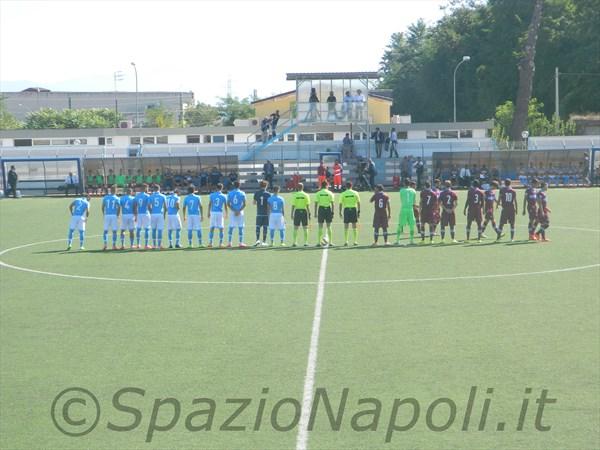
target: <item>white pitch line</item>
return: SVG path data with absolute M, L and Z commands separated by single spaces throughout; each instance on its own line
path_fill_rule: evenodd
M 296 444 L 296 450 L 306 450 L 308 441 L 308 428 L 311 411 L 313 393 L 316 369 L 321 318 L 325 287 L 326 271 L 328 255 L 328 250 L 326 247 L 323 251 L 321 260 L 315 305 L 309 351 L 305 378 L 301 413 Z

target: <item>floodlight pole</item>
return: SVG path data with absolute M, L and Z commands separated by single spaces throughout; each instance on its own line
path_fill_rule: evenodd
M 454 70 L 453 79 L 453 121 L 455 122 L 457 121 L 456 106 L 456 73 L 460 65 L 465 62 L 470 60 L 470 56 L 463 56 L 461 61 L 457 64 Z

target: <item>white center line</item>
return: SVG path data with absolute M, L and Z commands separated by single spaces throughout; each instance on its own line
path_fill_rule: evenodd
M 328 254 L 328 249 L 325 248 L 322 254 L 319 275 L 312 328 L 311 338 L 304 384 L 303 396 L 301 413 L 296 444 L 296 450 L 306 450 L 308 441 L 308 428 L 311 411 L 317 360 L 321 318 L 323 301 L 324 297 L 326 273 Z

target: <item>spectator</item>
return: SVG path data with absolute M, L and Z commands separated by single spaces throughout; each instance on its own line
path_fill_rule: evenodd
M 479 172 L 479 178 L 480 186 L 482 186 L 488 182 L 489 180 L 489 172 L 485 164 L 483 164 Z
M 390 138 L 389 134 L 387 134 L 385 135 L 384 148 L 384 152 L 387 154 L 390 150 Z
M 8 197 L 11 192 L 13 196 L 13 198 L 16 198 L 17 187 L 18 181 L 18 175 L 16 172 L 15 166 L 13 165 L 12 165 L 7 175 L 7 180 L 8 188 L 6 191 L 6 196 Z
M 346 91 L 343 100 L 343 117 L 348 121 L 352 121 L 352 108 L 353 98 L 349 91 Z
M 369 183 L 368 174 L 368 162 L 364 158 L 360 157 L 357 162 L 356 173 L 357 171 L 357 178 L 356 189 L 361 190 L 371 190 L 373 186 Z
M 423 178 L 425 167 L 425 165 L 421 158 L 422 157 L 417 157 L 417 159 L 414 165 L 415 170 L 417 179 L 417 189 L 421 191 Z
M 273 185 L 273 180 L 275 172 L 275 170 L 274 166 L 270 160 L 266 160 L 268 161 L 263 165 L 263 172 L 264 178 L 268 183 L 268 188 L 271 188 Z
M 216 187 L 217 184 L 221 183 L 222 178 L 222 174 L 217 167 L 213 167 L 209 175 L 209 182 L 212 188 Z
M 353 157 L 354 155 L 354 143 L 349 133 L 346 133 L 342 143 L 342 154 L 344 159 L 348 159 Z
M 275 138 L 277 134 L 276 129 L 280 116 L 279 110 L 276 110 L 275 112 L 271 114 L 270 122 L 271 128 L 271 134 L 272 138 Z
M 323 160 L 321 160 L 319 165 L 317 169 L 317 188 L 319 189 L 324 181 L 326 181 L 327 177 L 327 170 L 324 164 Z
M 410 155 L 408 157 L 408 178 L 411 179 L 413 178 L 414 170 L 414 162 L 413 157 L 414 156 Z
M 333 186 L 334 190 L 336 190 L 341 191 L 343 180 L 342 182 L 343 167 L 340 162 L 340 161 L 336 159 L 333 166 Z
M 467 187 L 470 185 L 471 173 L 470 169 L 468 167 L 466 163 L 463 168 L 460 170 L 459 177 L 459 183 L 461 187 Z
M 365 97 L 362 93 L 361 89 L 357 89 L 356 94 L 353 98 L 354 107 L 355 111 L 355 117 L 357 121 L 362 121 L 363 119 L 363 114 L 365 101 Z
M 263 143 L 267 142 L 269 133 L 270 122 L 269 117 L 266 116 L 262 119 L 261 124 L 261 140 Z
M 305 120 L 315 121 L 317 117 L 321 118 L 319 109 L 318 107 L 319 99 L 316 92 L 316 88 L 311 88 L 309 99 L 309 109 Z
M 399 156 L 397 150 L 398 139 L 397 134 L 394 127 L 393 129 L 392 127 L 390 134 L 390 152 L 389 156 L 391 159 L 392 155 L 395 155 L 397 159 Z
M 500 178 L 500 174 L 499 170 L 495 167 L 493 167 L 490 173 L 490 176 L 491 180 L 499 180 Z
M 375 178 L 377 174 L 377 170 L 375 164 L 373 160 L 369 158 L 368 161 L 367 172 L 369 179 L 370 188 L 372 189 L 373 186 L 375 186 Z
M 207 186 L 209 178 L 209 175 L 206 170 L 202 170 L 199 177 L 200 181 L 199 185 L 200 187 L 204 187 Z
M 382 154 L 383 146 L 385 139 L 384 133 L 383 133 L 378 126 L 372 134 L 371 139 L 373 139 L 375 143 L 376 155 L 377 158 L 381 158 Z
M 457 186 L 459 177 L 459 171 L 456 165 L 453 165 L 450 171 L 450 180 L 452 184 L 452 186 Z M 437 177 L 440 178 L 441 180 L 441 177 Z
M 471 176 L 469 182 L 469 186 L 470 186 L 473 180 L 478 180 L 479 178 L 479 172 L 480 172 L 477 166 L 477 164 L 473 164 L 471 170 Z
M 78 176 L 73 174 L 73 172 L 69 172 L 68 176 L 65 179 L 65 196 L 69 196 L 69 191 L 74 188 L 75 194 L 75 195 L 79 195 L 79 181 Z
M 400 173 L 401 179 L 404 179 L 408 178 L 408 157 L 406 156 L 404 156 L 400 164 Z
M 338 119 L 337 106 L 337 100 L 335 94 L 334 96 L 334 91 L 330 91 L 327 100 L 328 111 L 327 120 L 329 121 L 336 120 Z

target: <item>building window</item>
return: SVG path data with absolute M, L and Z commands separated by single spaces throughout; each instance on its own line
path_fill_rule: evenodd
M 294 142 L 296 137 L 295 134 L 287 134 L 286 137 L 287 142 Z
M 28 146 L 32 146 L 32 139 L 15 139 L 14 142 L 14 146 L 17 147 Z
M 75 139 L 70 139 L 69 142 L 70 145 L 86 145 L 87 143 L 87 139 L 85 138 L 73 138 Z
M 473 130 L 460 130 L 460 138 L 472 138 L 473 136 Z
M 408 138 L 407 131 L 398 131 L 397 134 L 398 139 L 401 139 L 406 140 Z
M 33 145 L 35 146 L 42 145 L 50 145 L 50 140 L 48 139 L 34 139 L 33 141 Z
M 317 133 L 316 136 L 316 140 L 319 141 L 333 141 L 334 139 L 334 134 L 332 133 Z
M 226 136 L 226 137 L 228 143 L 233 143 L 234 141 L 234 135 L 230 134 Z
M 456 130 L 442 130 L 444 131 L 440 131 L 440 137 L 443 139 L 458 139 L 458 131 Z
M 156 137 L 156 143 L 159 144 L 168 144 L 168 136 L 160 136 Z
M 141 142 L 140 137 L 130 137 L 130 144 L 133 145 L 139 145 Z
M 438 130 L 433 130 L 435 131 L 429 130 L 427 130 L 426 134 L 426 138 L 429 139 L 437 139 L 439 138 L 439 134 Z
M 69 144 L 69 140 L 67 139 L 52 139 L 52 145 L 67 145 Z
M 143 144 L 155 144 L 155 137 L 153 136 L 147 136 L 143 137 Z
M 224 143 L 225 141 L 225 136 L 219 135 L 214 135 L 216 136 L 212 136 L 212 143 Z
M 299 141 L 314 141 L 315 139 L 315 134 L 313 133 L 302 133 L 300 134 L 299 135 Z
M 208 144 L 212 143 L 211 142 L 211 136 L 209 135 L 204 135 L 203 138 L 203 143 Z
M 200 136 L 198 135 L 187 135 L 186 138 L 186 142 L 189 144 L 199 144 L 200 142 Z
M 111 137 L 99 137 L 99 145 L 112 145 L 113 143 L 113 138 Z

